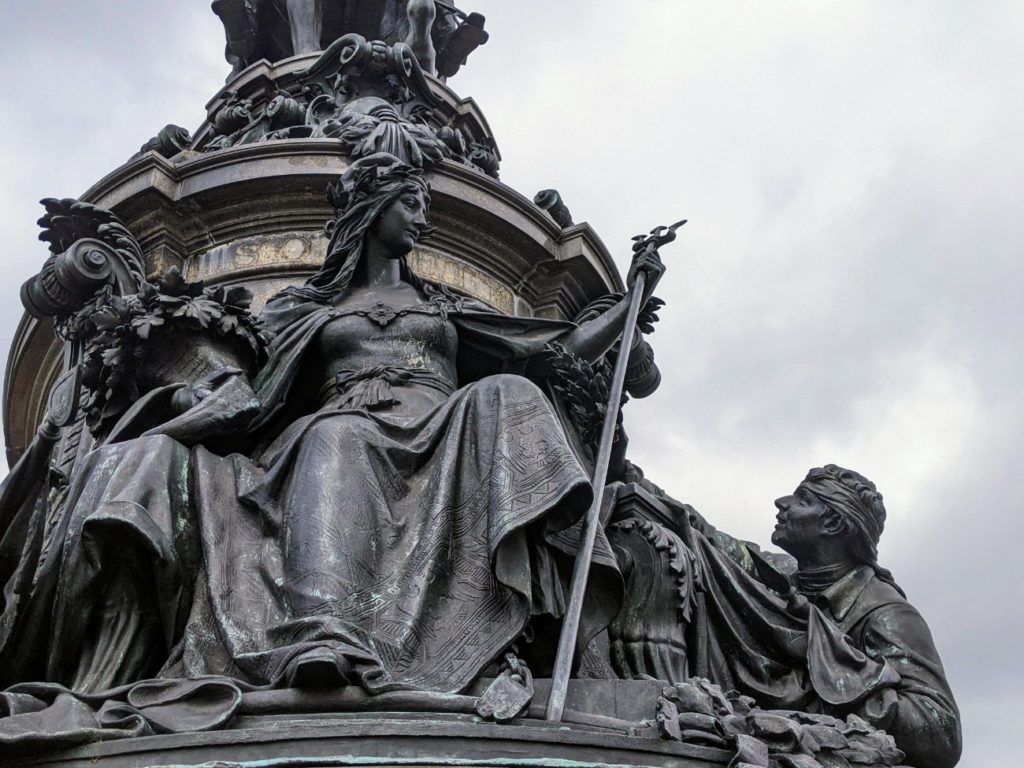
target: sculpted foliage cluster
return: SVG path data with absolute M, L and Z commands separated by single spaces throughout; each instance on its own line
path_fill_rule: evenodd
M 758 768 L 847 768 L 851 765 L 884 767 L 901 765 L 906 755 L 896 747 L 892 737 L 876 729 L 854 714 L 843 719 L 822 714 L 780 711 L 766 711 L 758 708 L 754 700 L 735 691 L 726 692 L 705 678 L 694 677 L 682 683 L 665 688 L 659 701 L 656 720 L 663 737 L 674 740 L 726 748 L 734 753 L 734 765 Z
M 593 363 L 581 359 L 557 344 L 548 346 L 548 363 L 556 374 L 552 381 L 553 387 L 562 399 L 572 424 L 586 446 L 596 451 L 607 409 L 608 389 L 618 349 L 617 345 L 606 355 Z M 626 390 L 639 398 L 650 393 L 646 380 L 654 369 L 652 348 L 640 336 L 635 343 L 643 348 L 638 362 L 627 369 Z M 625 294 L 612 292 L 596 300 L 583 309 L 574 320 L 578 323 L 584 323 L 594 319 L 610 309 Z M 638 317 L 637 328 L 643 336 L 652 333 L 659 318 L 657 313 L 665 301 L 653 296 L 642 309 Z M 628 395 L 624 394 L 619 407 L 628 401 Z M 621 429 L 621 410 L 616 430 Z
M 197 142 L 197 147 L 207 153 L 249 143 L 283 139 L 332 138 L 341 140 L 343 153 L 354 159 L 386 152 L 416 167 L 424 167 L 448 159 L 459 161 L 497 178 L 499 163 L 493 140 L 475 140 L 459 127 L 449 124 L 434 113 L 438 103 L 415 56 L 406 44 L 369 41 L 354 32 L 335 41 L 308 70 L 298 75 L 299 85 L 288 90 L 280 87 L 270 98 L 249 98 L 232 91 L 212 117 L 209 134 Z
M 201 334 L 205 340 L 223 341 L 254 370 L 266 359 L 267 338 L 250 312 L 252 292 L 240 286 L 207 288 L 200 282 L 187 282 L 177 268 L 170 268 L 156 284 L 146 283 L 136 295 L 118 296 L 109 285 L 97 294 L 94 300 L 63 324 L 65 338 L 83 339 L 82 378 L 84 393 L 82 404 L 90 428 L 95 432 L 104 429 L 143 393 L 154 368 L 161 364 L 161 351 L 181 346 L 189 334 Z

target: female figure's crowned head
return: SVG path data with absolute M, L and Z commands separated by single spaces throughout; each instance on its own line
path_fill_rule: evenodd
M 430 230 L 426 224 L 426 211 L 429 204 L 429 187 L 421 171 L 386 153 L 378 153 L 356 161 L 336 183 L 329 185 L 327 195 L 336 211 L 336 217 L 324 228 L 330 239 L 325 260 L 320 269 L 301 286 L 286 288 L 279 295 L 321 302 L 328 302 L 347 292 L 370 244 L 381 246 L 389 257 L 399 259 L 402 280 L 419 287 L 420 282 L 408 268 L 405 257 L 417 240 Z M 405 211 L 397 211 L 391 216 L 387 215 L 393 207 L 401 206 L 404 197 L 410 198 Z

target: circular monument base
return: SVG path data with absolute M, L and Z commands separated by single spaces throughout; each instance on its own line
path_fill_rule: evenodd
M 608 728 L 551 724 L 542 720 L 524 719 L 505 724 L 488 723 L 472 716 L 407 713 L 239 717 L 230 730 L 202 733 L 168 735 L 96 743 L 37 758 L 27 756 L 16 762 L 16 766 L 76 768 L 145 768 L 177 766 L 249 766 L 256 768 L 307 768 L 335 766 L 510 766 L 553 768 L 631 766 L 662 766 L 674 768 L 706 768 L 727 766 L 730 755 L 722 750 L 661 740 L 652 726 L 650 733 L 634 735 Z

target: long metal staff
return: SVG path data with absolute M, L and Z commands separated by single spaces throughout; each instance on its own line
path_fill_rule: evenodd
M 621 401 L 631 342 L 636 326 L 646 285 L 646 273 L 641 271 L 637 274 L 630 293 L 630 302 L 619 346 L 619 351 L 614 369 L 592 481 L 595 496 L 585 518 L 582 536 L 573 569 L 570 599 L 562 625 L 546 713 L 546 720 L 559 723 L 562 718 L 594 546 Z M 633 252 L 638 255 L 644 251 L 656 251 L 662 245 L 675 239 L 675 231 L 684 224 L 685 220 L 668 227 L 657 227 L 648 235 L 636 236 Z

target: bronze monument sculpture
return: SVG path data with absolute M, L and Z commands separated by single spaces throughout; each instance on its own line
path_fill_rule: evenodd
M 872 674 L 884 678 L 883 669 L 888 665 L 899 679 L 893 686 L 880 686 L 857 707 L 860 716 L 893 735 L 912 763 L 945 765 L 958 750 L 958 713 L 927 626 L 888 571 L 877 564 L 877 546 L 886 515 L 881 495 L 870 481 L 853 471 L 829 465 L 811 471 L 793 494 L 776 500 L 779 514 L 773 542 L 797 558 L 795 609 L 817 605 L 870 661 L 882 668 Z
M 372 2 L 217 0 L 234 72 L 195 137 L 171 125 L 80 199 L 47 199 L 40 224 L 51 255 L 21 292 L 25 311 L 9 373 L 4 431 L 13 468 L 0 489 L 0 750 L 5 765 L 377 764 L 489 764 L 507 754 L 518 765 L 575 764 L 829 768 L 852 765 L 951 768 L 960 757 L 959 715 L 927 626 L 876 557 L 886 509 L 872 482 L 831 464 L 811 471 L 793 495 L 778 499 L 777 555 L 720 532 L 697 511 L 667 495 L 628 460 L 622 405 L 655 392 L 661 379 L 648 340 L 663 302 L 652 295 L 664 270 L 659 253 L 683 222 L 636 237 L 625 286 L 593 230 L 573 220 L 555 189 L 528 200 L 497 181 L 499 153 L 482 116 L 443 82 L 486 37 L 481 17 L 432 0 Z

